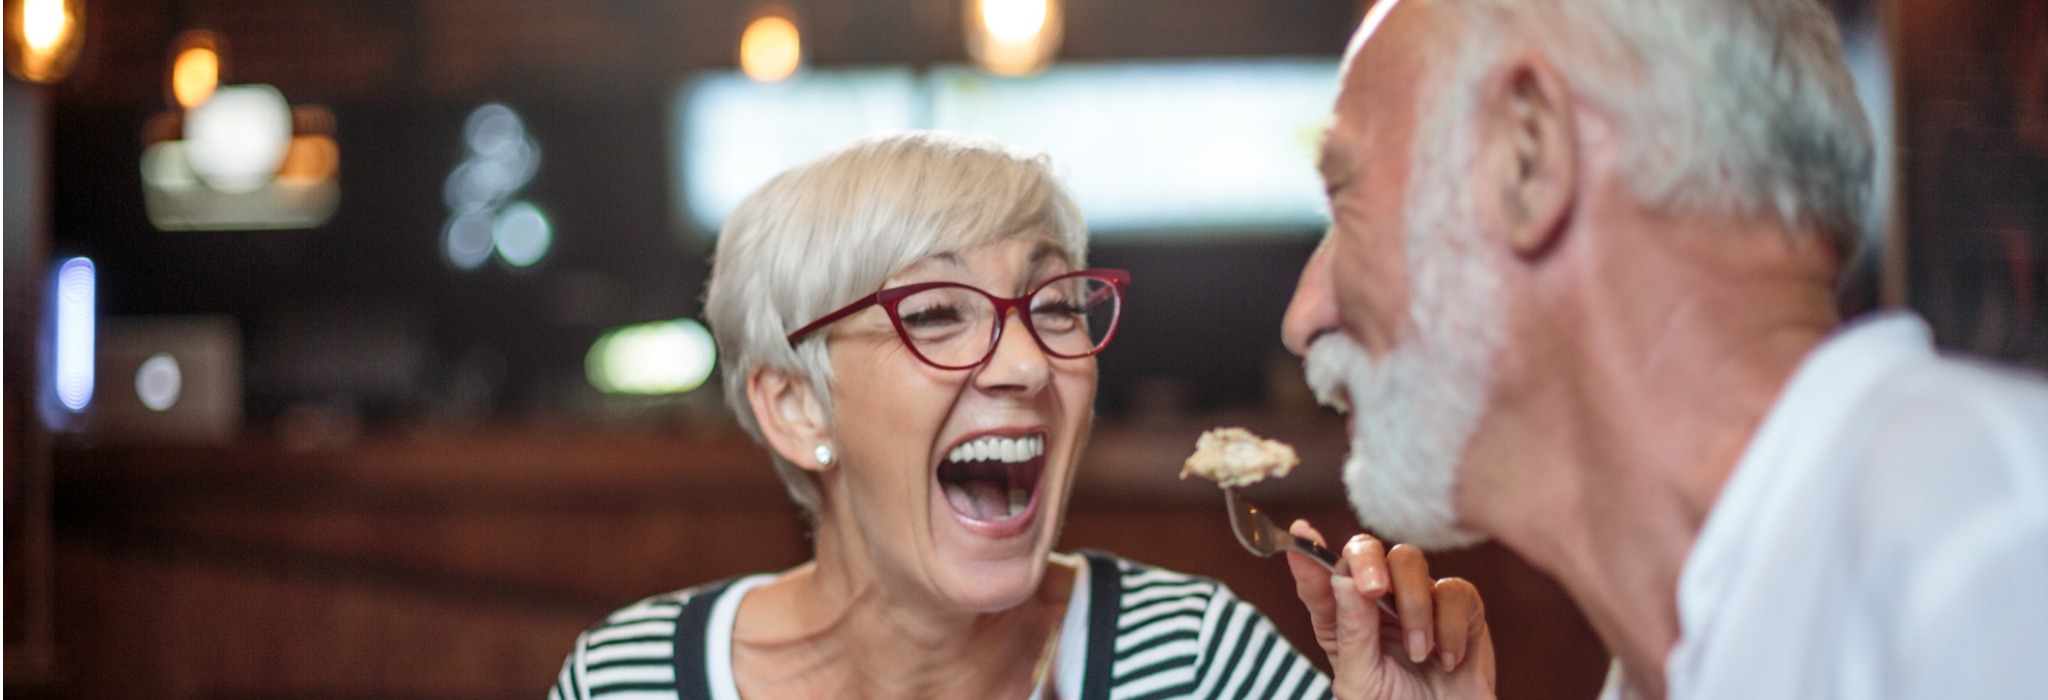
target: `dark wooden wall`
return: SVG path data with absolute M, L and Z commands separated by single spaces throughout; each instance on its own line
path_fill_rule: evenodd
M 170 41 L 182 30 L 205 27 L 225 37 L 228 80 L 276 84 L 292 98 L 324 102 L 471 101 L 511 93 L 552 95 L 567 99 L 598 99 L 651 91 L 666 93 L 692 71 L 732 65 L 741 29 L 767 2 L 730 0 L 366 0 L 333 3 L 312 0 L 104 0 L 92 3 L 87 53 L 60 95 L 66 101 L 165 105 Z M 1066 0 L 1063 60 L 1339 54 L 1359 15 L 1361 4 L 1346 0 Z M 819 65 L 965 62 L 958 0 L 782 0 L 774 4 L 795 9 L 811 61 Z
M 56 502 L 57 674 L 38 694 L 82 698 L 392 698 L 540 697 L 577 632 L 610 610 L 650 594 L 745 572 L 783 569 L 809 558 L 806 532 L 759 451 L 733 432 L 614 434 L 543 430 L 380 439 L 330 453 L 293 453 L 260 441 L 223 448 L 107 447 L 59 452 Z M 1205 423 L 1143 428 L 1110 425 L 1099 431 L 1082 474 L 1061 547 L 1106 549 L 1158 565 L 1218 577 L 1269 614 L 1289 637 L 1321 662 L 1283 562 L 1253 558 L 1234 543 L 1213 486 L 1176 480 L 1177 461 Z M 1590 698 L 1606 665 L 1599 645 L 1558 588 L 1503 550 L 1489 547 L 1435 557 L 1435 574 L 1470 577 L 1485 591 L 1500 651 L 1500 678 L 1507 698 Z M 1302 444 L 1309 467 L 1257 494 L 1273 512 L 1310 518 L 1335 535 L 1355 521 L 1331 488 L 1342 445 L 1334 420 L 1260 426 Z
M 2048 371 L 2048 4 L 2037 0 L 1922 0 L 1896 3 L 1893 25 L 1898 42 L 1901 186 L 1906 303 L 1928 318 L 1941 345 Z

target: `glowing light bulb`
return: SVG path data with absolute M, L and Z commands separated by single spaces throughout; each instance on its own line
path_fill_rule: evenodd
M 770 82 L 782 80 L 793 75 L 801 64 L 801 37 L 795 24 L 786 17 L 770 14 L 759 17 L 751 22 L 744 31 L 741 39 L 739 61 L 742 72 L 755 81 Z
M 969 52 L 983 69 L 1002 75 L 1027 75 L 1044 69 L 1050 62 L 1062 39 L 1062 17 L 1059 0 L 969 0 L 966 32 Z
M 185 109 L 192 109 L 206 102 L 214 93 L 218 86 L 220 64 L 218 52 L 208 46 L 192 46 L 181 51 L 175 59 L 171 78 L 173 95 L 178 104 Z
M 64 0 L 24 0 L 22 8 L 22 37 L 27 47 L 38 53 L 50 53 L 66 39 L 71 27 L 71 16 Z
M 6 30 L 8 45 L 7 72 L 22 80 L 39 83 L 54 83 L 66 77 L 78 58 L 85 15 L 82 0 L 21 0 L 17 3 L 10 0 Z
M 1031 41 L 1042 32 L 1048 15 L 1047 0 L 982 0 L 982 23 L 992 38 L 1004 43 L 1021 43 Z

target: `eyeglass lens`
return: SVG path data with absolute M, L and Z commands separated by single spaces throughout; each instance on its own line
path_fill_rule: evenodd
M 992 298 L 975 290 L 958 287 L 938 287 L 904 297 L 895 307 L 904 338 L 926 359 L 934 364 L 956 367 L 979 364 L 993 347 L 997 309 Z M 1103 345 L 1114 326 L 1120 302 L 1117 290 L 1107 281 L 1086 277 L 1069 277 L 1053 281 L 1036 291 L 1028 301 L 1026 321 L 1046 350 L 1055 356 L 1078 357 L 1093 353 Z

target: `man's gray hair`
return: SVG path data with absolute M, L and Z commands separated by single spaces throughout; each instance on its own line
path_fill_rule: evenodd
M 1577 94 L 1618 120 L 1628 179 L 1639 202 L 1657 208 L 1775 216 L 1789 229 L 1816 228 L 1826 235 L 1844 261 L 1853 257 L 1877 213 L 1872 210 L 1874 182 L 1872 132 L 1843 58 L 1839 33 L 1831 14 L 1815 0 L 1437 0 L 1465 25 L 1460 54 L 1534 48 L 1550 58 Z
M 1045 155 L 1021 153 L 994 141 L 935 132 L 910 132 L 863 139 L 782 173 L 743 200 L 726 219 L 719 235 L 705 302 L 706 319 L 717 341 L 726 400 L 743 430 L 766 447 L 747 392 L 747 376 L 761 365 L 807 380 L 830 418 L 833 377 L 824 331 L 792 347 L 786 335 L 845 304 L 878 290 L 890 276 L 931 255 L 962 251 L 1024 234 L 1045 236 L 1060 244 L 1074 267 L 1084 266 L 1087 235 L 1078 206 L 1055 178 Z M 807 516 L 817 516 L 821 500 L 814 479 L 770 450 L 778 474 Z

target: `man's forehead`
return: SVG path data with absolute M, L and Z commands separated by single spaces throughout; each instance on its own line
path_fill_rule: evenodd
M 1347 71 L 1369 39 L 1379 31 L 1388 16 L 1397 5 L 1401 4 L 1401 0 L 1376 0 L 1369 8 L 1358 30 L 1354 33 L 1346 47 L 1342 63 Z
M 1343 142 L 1345 132 L 1353 132 L 1350 137 L 1365 138 L 1362 131 L 1388 115 L 1398 113 L 1417 95 L 1418 83 L 1425 74 L 1426 50 L 1435 29 L 1436 15 L 1424 0 L 1378 0 L 1368 10 L 1348 49 L 1343 64 L 1332 132 L 1325 135 L 1324 153 L 1331 154 L 1359 144 Z

